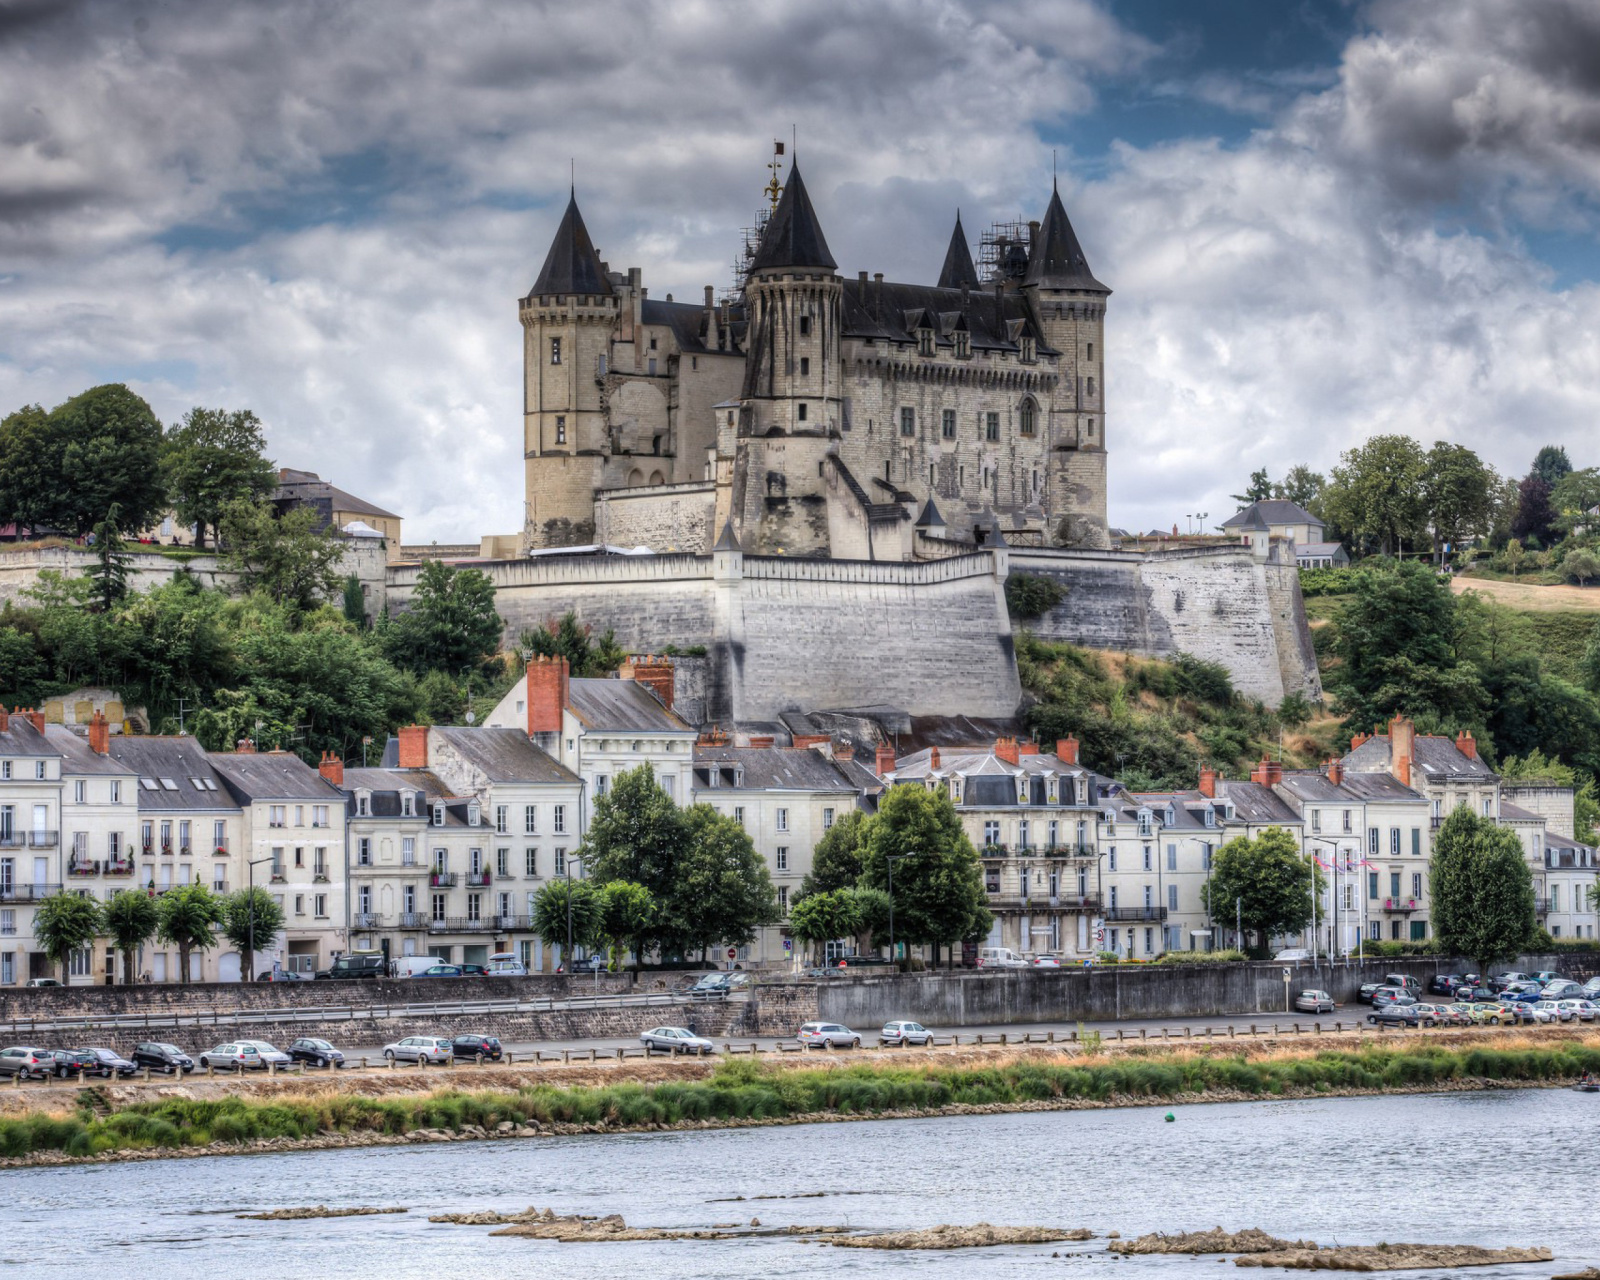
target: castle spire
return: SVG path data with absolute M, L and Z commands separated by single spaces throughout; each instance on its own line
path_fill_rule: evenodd
M 768 222 L 761 242 L 750 268 L 752 272 L 775 268 L 800 267 L 836 269 L 837 265 L 830 253 L 800 173 L 796 159 L 791 162 L 789 177 L 777 206 Z
M 1108 294 L 1112 291 L 1093 277 L 1060 198 L 1058 189 L 1053 181 L 1052 196 L 1036 240 L 1031 248 L 1024 285 L 1053 289 L 1067 289 Z
M 609 295 L 613 292 L 578 208 L 574 190 L 538 277 L 528 296 L 569 295 Z
M 953 232 L 938 282 L 938 287 L 942 289 L 956 289 L 967 287 L 975 290 L 980 288 L 980 281 L 974 266 L 958 210 Z

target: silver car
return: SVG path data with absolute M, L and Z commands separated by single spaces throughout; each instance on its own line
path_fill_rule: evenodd
M 409 1061 L 421 1063 L 444 1063 L 450 1061 L 453 1055 L 453 1044 L 450 1039 L 432 1036 L 411 1036 L 385 1046 L 383 1056 L 390 1061 Z
M 796 1035 L 798 1040 L 803 1046 L 819 1045 L 825 1049 L 838 1048 L 860 1048 L 862 1043 L 861 1037 L 842 1024 L 818 1021 L 805 1023 Z
M 640 1042 L 650 1050 L 661 1050 L 673 1053 L 708 1055 L 715 1051 L 713 1041 L 695 1035 L 692 1031 L 682 1027 L 660 1026 L 640 1034 Z
M 919 1023 L 907 1020 L 897 1020 L 886 1023 L 880 1033 L 880 1038 L 884 1044 L 898 1045 L 913 1044 L 924 1046 L 931 1044 L 934 1035 Z
M 1600 1008 L 1587 999 L 1564 999 L 1558 1002 L 1561 1007 L 1570 1010 L 1574 1018 L 1581 1021 L 1594 1021 L 1600 1014 Z
M 1335 1004 L 1329 993 L 1321 990 L 1303 990 L 1296 995 L 1293 1002 L 1296 1010 L 1316 1014 L 1335 1012 Z
M 237 1070 L 267 1070 L 269 1066 L 288 1066 L 290 1058 L 265 1042 L 242 1040 L 222 1044 L 209 1049 L 198 1055 L 198 1064 L 201 1068 L 212 1067 L 225 1067 Z

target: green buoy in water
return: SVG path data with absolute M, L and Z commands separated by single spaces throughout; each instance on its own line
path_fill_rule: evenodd
M 1175 1114 L 1169 1111 L 1165 1116 L 1165 1121 L 1170 1123 L 1175 1121 Z

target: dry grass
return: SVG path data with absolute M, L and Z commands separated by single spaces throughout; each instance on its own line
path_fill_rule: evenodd
M 1468 591 L 1479 592 L 1497 602 L 1523 611 L 1536 612 L 1600 611 L 1600 587 L 1580 587 L 1569 585 L 1543 585 L 1513 581 L 1509 582 L 1490 579 L 1458 576 L 1451 579 L 1451 589 L 1458 595 Z

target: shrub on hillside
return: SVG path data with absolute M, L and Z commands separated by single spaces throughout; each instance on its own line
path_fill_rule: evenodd
M 1033 574 L 1015 573 L 1008 576 L 1005 586 L 1005 594 L 1008 611 L 1014 618 L 1025 620 L 1037 619 L 1057 606 L 1065 597 L 1066 589 L 1052 579 Z

